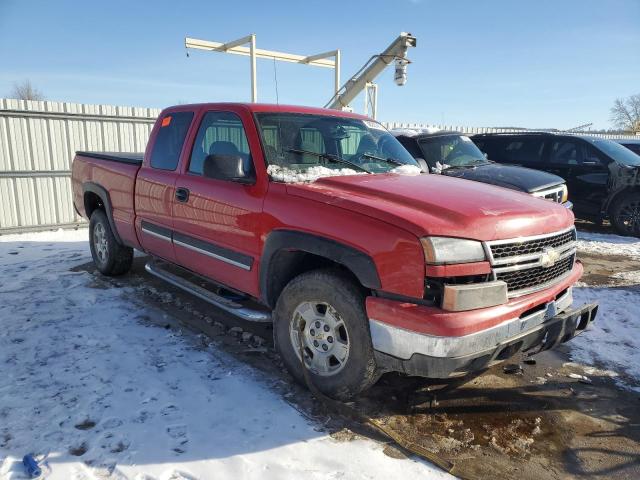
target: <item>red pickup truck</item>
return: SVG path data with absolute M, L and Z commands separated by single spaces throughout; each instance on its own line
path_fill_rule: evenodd
M 393 371 L 433 378 L 451 378 L 478 372 L 521 351 L 533 353 L 556 346 L 584 330 L 596 316 L 597 304 L 572 309 L 572 286 L 584 271 L 576 256 L 576 236 L 573 213 L 562 206 L 503 188 L 445 176 L 423 175 L 412 156 L 377 122 L 356 114 L 305 107 L 222 103 L 175 106 L 162 111 L 154 127 L 145 154 L 77 152 L 73 165 L 74 205 L 78 212 L 90 220 L 90 247 L 96 266 L 105 275 L 120 275 L 130 270 L 134 248 L 150 255 L 147 271 L 245 320 L 274 322 L 274 342 L 293 377 L 303 382 L 305 367 L 316 387 L 335 398 L 350 398 L 373 384 L 383 372 Z

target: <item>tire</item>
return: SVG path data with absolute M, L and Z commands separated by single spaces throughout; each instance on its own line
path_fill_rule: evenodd
M 303 345 L 308 378 L 320 392 L 335 399 L 347 400 L 363 392 L 375 383 L 380 375 L 376 367 L 367 316 L 365 312 L 365 296 L 360 286 L 335 270 L 314 270 L 300 275 L 289 282 L 279 297 L 274 312 L 274 341 L 286 367 L 299 383 L 306 385 L 300 354 L 300 341 Z
M 98 270 L 103 274 L 109 276 L 115 276 L 124 274 L 130 270 L 133 260 L 133 249 L 125 246 L 118 243 L 112 231 L 106 215 L 104 211 L 98 209 L 92 213 L 89 226 L 90 248 L 93 260 Z
M 611 209 L 610 218 L 612 224 L 618 233 L 622 235 L 635 236 L 640 236 L 640 193 L 629 193 L 616 200 Z

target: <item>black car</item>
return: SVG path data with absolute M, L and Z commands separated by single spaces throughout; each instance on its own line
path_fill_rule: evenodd
M 556 174 L 564 178 L 570 191 L 575 213 L 578 217 L 599 222 L 607 218 L 619 233 L 629 235 L 640 235 L 640 157 L 628 149 L 616 142 L 591 136 L 542 132 L 479 134 L 472 137 L 475 144 L 491 159 L 500 163 L 524 166 Z
M 638 155 L 640 155 L 640 139 L 636 140 L 637 139 L 627 139 L 623 140 L 617 140 L 618 144 L 619 143 L 630 150 Z
M 390 131 L 410 153 L 422 164 L 424 171 L 486 183 L 520 191 L 561 203 L 571 209 L 571 203 L 567 199 L 568 195 L 564 180 L 556 175 L 524 167 L 500 165 L 488 159 L 467 136 L 459 132 L 447 131 L 441 131 L 430 133 L 408 130 Z

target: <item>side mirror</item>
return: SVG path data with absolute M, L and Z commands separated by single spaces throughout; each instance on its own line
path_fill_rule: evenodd
M 203 166 L 203 176 L 207 178 L 211 178 L 230 181 L 247 184 L 251 184 L 255 183 L 255 179 L 250 167 L 251 162 L 244 159 L 239 155 L 217 154 L 211 154 L 205 158 Z

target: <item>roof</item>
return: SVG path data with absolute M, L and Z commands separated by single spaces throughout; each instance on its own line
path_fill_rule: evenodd
M 640 145 L 640 139 L 615 139 L 615 141 L 621 144 L 633 144 Z
M 280 104 L 253 103 L 231 102 L 223 102 L 221 103 L 205 103 L 178 105 L 166 108 L 165 110 L 183 110 L 188 109 L 199 110 L 229 108 L 243 108 L 248 110 L 253 113 L 266 112 L 275 112 L 305 114 L 326 115 L 345 118 L 352 118 L 364 120 L 371 120 L 370 118 L 359 114 L 337 110 L 315 107 Z

